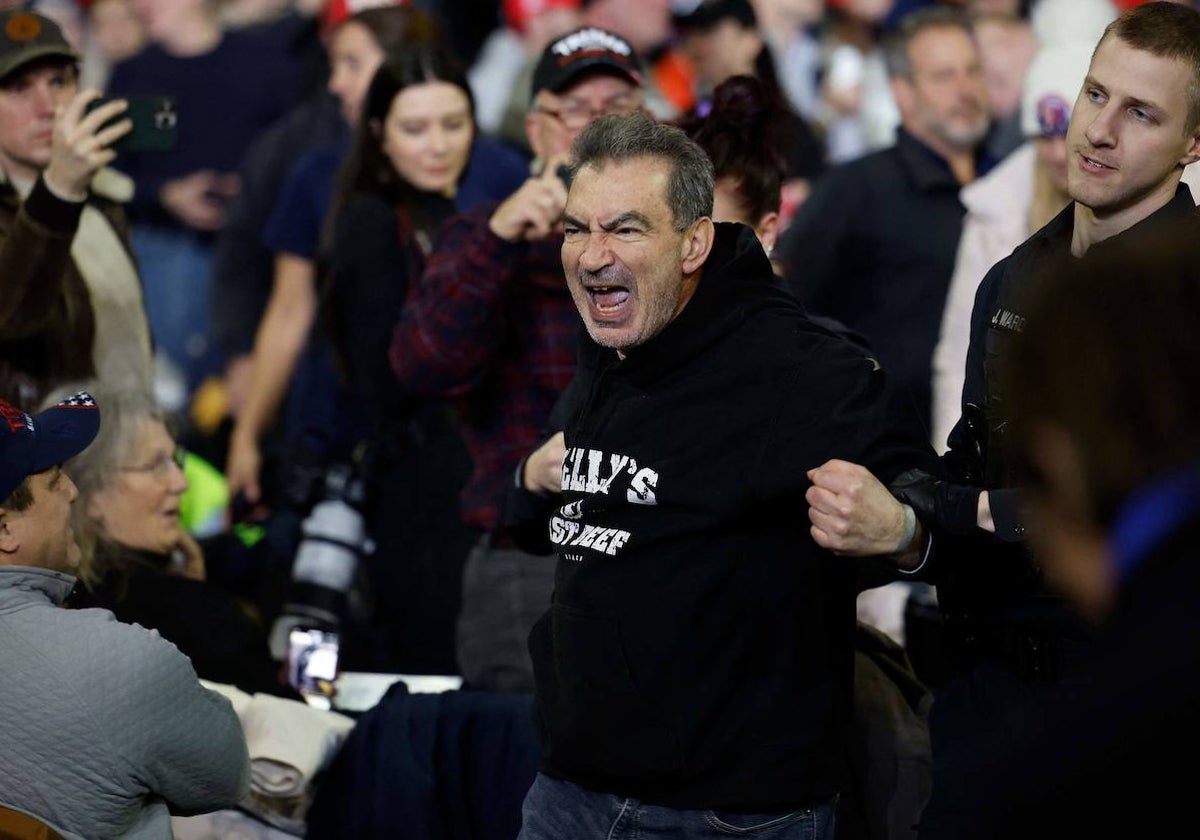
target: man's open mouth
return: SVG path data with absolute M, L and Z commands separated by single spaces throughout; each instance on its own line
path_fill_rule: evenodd
M 602 312 L 608 312 L 615 311 L 630 298 L 630 291 L 624 286 L 595 286 L 585 288 L 591 298 L 596 309 Z

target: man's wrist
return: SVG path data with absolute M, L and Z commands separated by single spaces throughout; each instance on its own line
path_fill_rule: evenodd
M 50 167 L 42 173 L 42 179 L 48 191 L 55 197 L 63 201 L 78 204 L 84 202 L 87 197 L 86 185 L 76 192 L 61 183 Z
M 903 514 L 903 529 L 902 534 L 892 555 L 901 555 L 909 550 L 912 544 L 916 535 L 917 527 L 917 518 L 914 510 L 910 505 L 901 503 Z

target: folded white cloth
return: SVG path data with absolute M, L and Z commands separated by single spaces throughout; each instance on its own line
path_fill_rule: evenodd
M 234 687 L 204 682 L 206 686 L 230 698 L 242 724 L 251 761 L 251 790 L 265 796 L 283 798 L 302 795 L 315 774 L 327 765 L 354 724 L 354 720 L 338 713 L 316 709 L 302 702 L 259 693 L 249 696 Z
M 264 795 L 282 797 L 301 795 L 314 775 L 328 763 L 347 734 L 354 727 L 354 720 L 334 712 L 316 709 L 302 702 L 255 693 L 242 720 L 251 759 L 251 787 Z

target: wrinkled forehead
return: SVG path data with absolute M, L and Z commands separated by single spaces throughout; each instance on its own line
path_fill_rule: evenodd
M 629 158 L 604 158 L 588 162 L 578 168 L 570 188 L 565 212 L 568 216 L 585 221 L 595 219 L 600 221 L 631 213 L 653 220 L 673 219 L 668 197 L 668 188 L 672 169 L 671 162 L 656 156 L 645 155 Z

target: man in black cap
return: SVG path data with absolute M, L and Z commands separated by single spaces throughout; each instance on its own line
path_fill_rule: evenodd
M 96 376 L 107 383 L 140 384 L 149 379 L 150 340 L 138 275 L 132 258 L 121 204 L 132 196 L 132 182 L 106 167 L 115 157 L 111 145 L 131 130 L 124 102 L 105 103 L 89 113 L 88 106 L 100 96 L 96 91 L 76 92 L 78 57 L 52 20 L 27 10 L 0 12 L 0 274 L 5 286 L 0 308 L 0 395 L 22 404 L 38 404 L 48 391 L 65 382 Z
M 170 837 L 170 813 L 194 813 L 234 806 L 247 791 L 249 762 L 242 728 L 228 700 L 202 687 L 188 659 L 156 633 L 118 622 L 108 611 L 61 609 L 74 584 L 81 553 L 72 531 L 71 512 L 78 491 L 60 465 L 85 449 L 98 434 L 100 413 L 89 394 L 81 393 L 32 417 L 0 398 L 0 673 L 4 674 L 4 713 L 0 718 L 0 806 L 24 811 L 71 837 Z
M 458 645 L 459 666 L 470 685 L 491 690 L 533 692 L 532 670 L 525 644 L 530 628 L 547 606 L 553 586 L 554 559 L 530 555 L 517 549 L 503 526 L 500 507 L 506 488 L 515 480 L 536 491 L 558 490 L 542 483 L 553 470 L 524 470 L 523 456 L 538 446 L 553 404 L 574 373 L 578 320 L 572 300 L 562 281 L 560 220 L 567 197 L 561 172 L 574 138 L 598 116 L 639 111 L 644 103 L 639 59 L 625 38 L 592 26 L 565 34 L 546 48 L 534 72 L 534 93 L 524 125 L 536 157 L 534 175 L 504 203 L 483 205 L 446 223 L 394 335 L 390 361 L 401 384 L 419 396 L 458 397 L 464 436 L 475 467 L 462 496 L 462 519 L 481 533 L 465 568 Z

